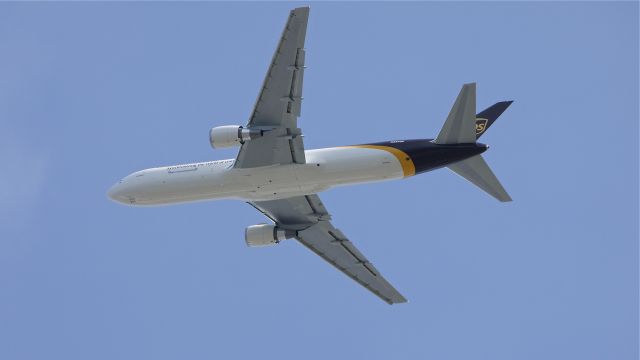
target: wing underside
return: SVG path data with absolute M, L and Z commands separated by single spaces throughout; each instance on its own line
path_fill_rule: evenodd
M 331 217 L 317 195 L 306 195 L 277 200 L 251 202 L 249 203 L 282 228 L 296 231 L 296 239 L 301 243 L 345 274 L 389 304 L 406 302 L 406 300 L 378 271 L 344 234 L 330 223 Z
M 305 163 L 305 157 L 301 131 L 297 126 L 297 120 L 301 112 L 302 91 L 304 71 L 305 55 L 304 45 L 309 12 L 309 7 L 301 7 L 291 11 L 281 37 L 266 75 L 247 127 L 269 131 L 262 137 L 249 141 L 242 145 L 234 166 L 238 168 L 248 168 L 278 164 Z

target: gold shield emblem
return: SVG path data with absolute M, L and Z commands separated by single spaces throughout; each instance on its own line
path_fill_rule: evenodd
M 478 136 L 482 134 L 486 129 L 486 126 L 488 122 L 488 119 L 480 118 L 476 118 L 476 125 L 475 123 L 476 129 L 476 135 Z

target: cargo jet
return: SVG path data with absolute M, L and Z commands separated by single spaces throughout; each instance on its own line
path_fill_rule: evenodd
M 231 125 L 212 128 L 209 133 L 212 148 L 240 147 L 236 158 L 147 169 L 130 174 L 114 185 L 107 193 L 112 200 L 129 205 L 146 206 L 231 198 L 246 201 L 272 222 L 246 227 L 245 242 L 250 247 L 274 245 L 286 239 L 295 239 L 341 271 L 389 304 L 406 302 L 405 298 L 392 286 L 343 233 L 332 224 L 330 214 L 316 194 L 337 186 L 405 178 L 446 166 L 500 201 L 512 201 L 481 156 L 489 147 L 476 141 L 493 123 L 512 102 L 498 102 L 476 115 L 476 85 L 472 83 L 463 86 L 441 130 L 435 139 L 401 140 L 309 150 L 304 149 L 302 132 L 297 123 L 301 111 L 302 89 L 305 60 L 304 46 L 309 7 L 301 7 L 291 11 L 249 121 L 245 126 Z

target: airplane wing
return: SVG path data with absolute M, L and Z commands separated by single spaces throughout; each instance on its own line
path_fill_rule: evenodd
M 407 301 L 378 271 L 341 231 L 333 226 L 330 221 L 331 217 L 317 195 L 306 195 L 277 200 L 257 201 L 249 203 L 273 221 L 277 226 L 285 229 L 297 231 L 296 239 L 301 243 L 348 276 L 389 304 L 402 303 Z
M 297 126 L 297 119 L 300 115 L 301 107 L 305 54 L 304 46 L 309 10 L 308 6 L 291 10 L 289 17 L 267 73 L 247 127 L 256 129 L 267 130 L 262 137 L 246 142 L 240 149 L 234 167 L 239 168 L 248 168 L 278 164 L 305 163 L 305 157 L 301 131 Z

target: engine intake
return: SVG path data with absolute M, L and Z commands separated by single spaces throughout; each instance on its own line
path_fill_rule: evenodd
M 245 241 L 248 247 L 258 247 L 275 245 L 281 241 L 295 236 L 295 232 L 293 231 L 282 229 L 276 226 L 268 224 L 259 224 L 247 227 L 245 231 Z
M 244 128 L 238 125 L 228 125 L 226 126 L 215 127 L 210 130 L 209 135 L 210 143 L 213 148 L 224 148 L 236 146 L 239 146 L 245 142 L 262 136 L 263 132 L 262 130 Z

